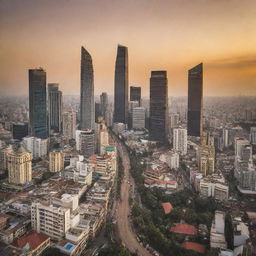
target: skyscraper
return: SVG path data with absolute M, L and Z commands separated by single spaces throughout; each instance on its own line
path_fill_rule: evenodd
M 187 129 L 181 128 L 174 128 L 173 133 L 173 149 L 179 152 L 183 155 L 186 155 L 187 153 Z
M 167 71 L 152 71 L 150 81 L 150 121 L 149 134 L 151 139 L 162 142 L 166 141 L 167 135 L 167 127 L 168 105 L 168 90 Z
M 75 139 L 76 127 L 76 112 L 72 110 L 68 111 L 63 113 L 63 134 L 66 138 L 71 139 Z
M 59 86 L 59 85 L 55 83 L 49 83 L 48 86 L 48 94 L 49 114 L 49 125 L 50 131 L 57 132 L 57 133 L 61 132 L 62 128 L 62 108 L 63 110 L 62 101 L 62 92 L 58 90 Z
M 104 92 L 100 95 L 101 107 L 101 114 L 104 118 L 105 122 L 107 118 L 108 106 L 108 96 L 106 92 Z
M 138 101 L 140 106 L 141 102 L 141 87 L 137 87 L 131 86 L 130 89 L 130 101 Z
M 80 102 L 80 128 L 83 129 L 87 129 L 94 130 L 95 117 L 94 88 L 94 76 L 92 60 L 91 56 L 87 50 L 83 47 L 81 47 L 81 81 Z
M 201 62 L 200 64 L 194 67 L 188 71 L 188 113 L 187 120 L 188 136 L 194 136 L 199 137 L 201 136 L 202 128 L 202 108 L 203 86 L 203 65 Z
M 48 132 L 47 111 L 46 88 L 46 72 L 41 68 L 39 69 L 30 69 L 29 72 L 29 119 L 30 123 L 29 127 L 31 135 L 37 137 L 44 139 L 48 137 Z
M 115 76 L 114 107 L 114 122 L 124 123 L 126 124 L 128 120 L 128 48 L 124 46 L 118 45 L 116 61 L 115 66 Z

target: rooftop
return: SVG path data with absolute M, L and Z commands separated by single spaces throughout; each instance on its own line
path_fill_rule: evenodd
M 11 245 L 17 248 L 22 248 L 27 244 L 29 244 L 30 249 L 34 250 L 35 249 L 43 243 L 48 239 L 50 238 L 46 235 L 33 231 L 15 240 Z

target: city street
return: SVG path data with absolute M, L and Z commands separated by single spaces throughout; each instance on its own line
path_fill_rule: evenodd
M 123 245 L 128 248 L 132 253 L 136 252 L 140 256 L 147 256 L 152 255 L 137 241 L 137 237 L 132 229 L 129 217 L 130 213 L 129 197 L 130 193 L 130 186 L 134 186 L 134 181 L 130 174 L 130 163 L 128 153 L 125 147 L 119 142 L 117 142 L 117 146 L 120 156 L 122 159 L 124 167 L 124 175 L 125 177 L 122 182 L 121 189 L 121 193 L 120 200 L 117 206 L 116 216 L 117 220 L 117 224 L 119 235 Z

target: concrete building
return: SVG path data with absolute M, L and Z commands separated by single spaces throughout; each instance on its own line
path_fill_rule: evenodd
M 114 122 L 127 124 L 128 120 L 128 48 L 124 46 L 120 45 L 118 45 L 117 51 L 117 55 L 115 65 L 115 75 L 114 96 Z
M 199 137 L 201 136 L 202 128 L 202 115 L 203 93 L 203 65 L 201 62 L 200 64 L 194 67 L 188 71 L 188 107 L 187 122 L 188 136 L 194 136 Z
M 77 130 L 76 133 L 76 148 L 80 153 L 86 157 L 89 157 L 94 154 L 95 150 L 95 136 L 94 131 L 90 130 Z
M 13 153 L 13 149 L 12 145 L 9 145 L 9 146 L 0 150 L 0 171 L 3 172 L 7 170 L 8 168 L 8 155 L 9 153 Z
M 68 111 L 63 113 L 63 134 L 66 138 L 71 139 L 75 139 L 76 127 L 76 112 L 72 110 Z
M 144 107 L 136 107 L 132 109 L 132 128 L 137 129 L 143 129 L 145 128 L 145 124 L 146 110 Z
M 113 126 L 113 131 L 117 134 L 119 134 L 126 129 L 126 125 L 123 123 L 114 123 Z
M 212 197 L 220 201 L 224 201 L 228 200 L 229 196 L 229 187 L 224 178 L 221 174 L 212 174 L 212 175 L 205 177 L 200 180 L 200 195 L 206 197 Z
M 99 151 L 100 155 L 104 154 L 105 152 L 105 147 L 109 145 L 109 135 L 107 130 L 105 129 L 103 129 L 99 131 Z
M 215 211 L 215 215 L 214 219 L 212 223 L 210 237 L 210 244 L 211 248 L 226 249 L 227 249 L 227 243 L 225 237 L 225 213 L 220 211 Z
M 29 72 L 29 125 L 30 135 L 43 139 L 46 139 L 48 136 L 48 131 L 47 112 L 47 108 L 46 85 L 46 72 L 41 68 L 39 69 L 30 69 Z
M 63 170 L 64 168 L 64 154 L 62 152 L 56 151 L 54 151 L 49 153 L 49 168 L 50 172 L 58 172 Z
M 170 127 L 171 129 L 176 128 L 178 128 L 179 124 L 179 120 L 180 118 L 178 113 L 171 113 L 170 116 Z
M 85 129 L 94 130 L 95 116 L 94 90 L 94 74 L 92 60 L 91 56 L 87 50 L 83 47 L 81 47 L 81 79 L 80 100 L 80 129 Z
M 33 137 L 24 137 L 22 141 L 22 145 L 25 147 L 28 152 L 32 153 L 33 158 L 40 158 L 46 156 L 48 153 L 48 139 L 44 139 Z
M 256 194 L 256 169 L 252 162 L 244 161 L 239 160 L 241 159 L 237 159 L 235 164 L 235 168 L 234 175 L 238 181 L 239 185 L 238 184 L 238 189 L 243 193 L 249 193 L 247 194 L 253 193 L 251 194 Z
M 250 141 L 252 145 L 256 145 L 256 127 L 251 127 L 250 130 Z
M 109 95 L 105 92 L 104 92 L 100 95 L 101 107 L 101 114 L 103 117 L 105 121 L 106 122 L 107 122 L 109 109 L 108 96 Z
M 58 240 L 64 238 L 66 233 L 70 229 L 71 225 L 70 218 L 70 209 L 68 208 L 60 207 L 56 207 L 50 204 L 45 204 L 37 202 L 33 202 L 31 206 L 31 224 L 33 229 L 39 233 L 42 233 L 47 235 L 54 239 Z
M 167 71 L 151 71 L 150 86 L 150 120 L 149 131 L 150 139 L 154 141 L 158 141 L 163 143 L 167 140 L 168 126 L 168 90 Z
M 62 97 L 62 93 L 59 89 L 59 85 L 56 83 L 49 83 L 48 86 L 48 93 L 49 119 L 49 128 L 51 133 L 60 133 L 62 130 L 62 112 L 63 106 Z
M 235 157 L 245 161 L 249 161 L 252 160 L 252 148 L 248 140 L 243 138 L 244 137 L 236 137 L 234 138 L 235 148 Z
M 186 155 L 187 153 L 187 129 L 181 128 L 175 128 L 173 131 L 173 149 L 179 152 L 183 155 Z
M 32 181 L 32 157 L 31 153 L 28 153 L 21 145 L 16 152 L 8 153 L 8 179 L 9 183 L 18 184 L 24 184 L 28 183 Z
M 177 152 L 173 151 L 168 151 L 167 153 L 161 154 L 159 160 L 163 162 L 168 163 L 166 164 L 170 167 L 168 168 L 174 169 L 178 169 L 179 167 L 179 154 Z

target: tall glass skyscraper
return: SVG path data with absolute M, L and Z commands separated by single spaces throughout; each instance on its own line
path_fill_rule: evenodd
M 127 123 L 128 121 L 128 48 L 124 46 L 118 45 L 116 61 L 115 66 L 115 76 L 114 107 L 114 122 Z
M 62 128 L 62 110 L 63 106 L 62 99 L 62 93 L 63 92 L 59 91 L 59 85 L 55 83 L 49 83 L 48 86 L 48 91 L 49 117 L 49 123 L 50 131 L 57 132 L 61 132 Z
M 194 67 L 188 71 L 188 109 L 187 122 L 188 136 L 193 136 L 200 137 L 202 132 L 202 109 L 203 87 L 203 65 L 201 62 L 200 64 Z
M 138 101 L 140 106 L 141 102 L 141 87 L 137 87 L 131 86 L 130 89 L 130 101 Z
M 47 116 L 46 81 L 46 72 L 41 68 L 39 69 L 30 69 L 29 72 L 29 124 L 29 128 L 31 136 L 34 136 L 39 138 L 44 139 L 48 137 L 48 127 Z
M 81 47 L 81 81 L 80 102 L 80 126 L 81 130 L 87 129 L 92 130 L 94 130 L 95 120 L 95 113 L 94 92 L 94 76 L 92 60 L 91 56 L 87 50 L 83 47 Z
M 150 139 L 161 142 L 165 142 L 167 138 L 167 134 L 168 102 L 168 88 L 167 71 L 152 71 L 150 81 L 150 124 L 149 131 Z

